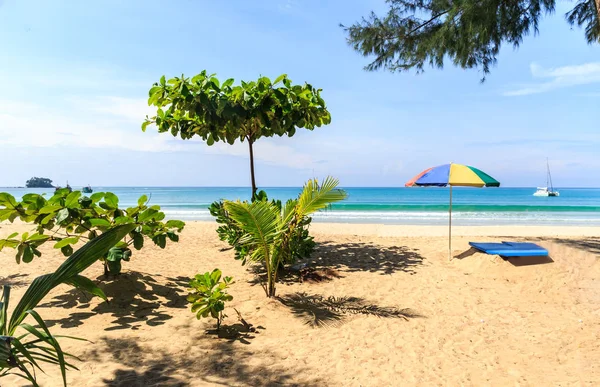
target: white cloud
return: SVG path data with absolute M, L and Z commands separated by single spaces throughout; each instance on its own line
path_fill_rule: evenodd
M 52 147 L 61 146 L 69 146 L 89 148 L 121 148 L 134 151 L 155 152 L 202 152 L 206 154 L 225 155 L 248 158 L 248 148 L 246 143 L 237 143 L 233 145 L 218 143 L 210 147 L 205 145 L 199 138 L 185 141 L 174 138 L 168 133 L 159 134 L 150 126 L 145 133 L 141 131 L 141 124 L 146 114 L 150 115 L 154 113 L 145 100 L 116 97 L 98 97 L 90 99 L 71 98 L 67 99 L 66 112 L 58 112 L 40 105 L 30 103 L 10 101 L 0 101 L 0 146 Z M 289 146 L 277 144 L 278 140 L 262 139 L 254 145 L 255 161 L 273 165 L 284 166 L 297 169 L 313 168 L 316 163 L 312 156 L 298 151 Z
M 156 108 L 148 105 L 146 99 L 139 99 L 107 96 L 92 98 L 69 98 L 74 104 L 84 110 L 99 113 L 134 123 L 141 125 L 147 115 L 152 116 L 156 115 Z
M 533 62 L 530 66 L 531 73 L 534 78 L 549 79 L 546 81 L 528 85 L 524 85 L 517 89 L 502 93 L 506 96 L 519 96 L 543 93 L 557 89 L 581 85 L 591 84 L 600 82 L 600 62 L 593 62 L 579 65 L 566 66 L 547 69 Z
M 296 0 L 284 0 L 278 4 L 278 8 L 280 12 L 284 13 L 288 13 L 292 11 L 298 5 Z

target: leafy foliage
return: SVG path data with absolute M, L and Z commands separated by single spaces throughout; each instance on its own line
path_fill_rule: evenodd
M 213 202 L 209 207 L 209 211 L 220 225 L 217 229 L 217 233 L 220 239 L 230 244 L 235 250 L 235 258 L 241 260 L 244 265 L 250 253 L 249 247 L 244 244 L 239 243 L 241 238 L 246 234 L 241 227 L 231 218 L 225 209 L 222 201 Z M 290 253 L 285 261 L 281 261 L 281 265 L 286 264 L 293 264 L 299 259 L 306 258 L 310 256 L 316 245 L 314 238 L 310 236 L 309 229 L 312 218 L 305 215 L 299 222 L 290 238 Z M 269 201 L 266 192 L 261 190 L 253 197 L 253 201 Z M 281 200 L 272 200 L 271 204 L 278 207 L 280 212 L 282 208 Z
M 71 285 L 99 296 L 106 300 L 103 291 L 87 278 L 79 274 L 94 263 L 119 241 L 135 228 L 136 224 L 128 224 L 115 227 L 85 244 L 60 265 L 55 272 L 35 278 L 18 303 L 9 317 L 9 311 L 10 287 L 4 285 L 0 308 L 0 377 L 13 374 L 22 377 L 37 387 L 35 368 L 42 370 L 39 363 L 44 362 L 60 366 L 64 386 L 66 386 L 66 369 L 77 369 L 65 359 L 71 355 L 63 352 L 57 339 L 64 336 L 53 336 L 49 331 L 44 321 L 34 309 L 43 298 L 55 287 L 63 283 Z M 36 320 L 38 328 L 23 322 L 28 315 Z M 26 332 L 15 337 L 16 329 L 21 329 Z
M 579 0 L 574 8 L 566 14 L 567 20 L 572 26 L 576 24 L 580 27 L 585 27 L 585 36 L 589 44 L 596 42 L 600 43 L 600 0 Z
M 298 128 L 313 129 L 330 123 L 331 117 L 320 94 L 322 89 L 315 89 L 311 84 L 292 85 L 292 81 L 284 74 L 273 81 L 266 77 L 261 77 L 256 81 L 246 82 L 242 81 L 240 85 L 234 86 L 234 79 L 228 79 L 221 83 L 214 75 L 203 71 L 192 78 L 176 77 L 168 80 L 163 76 L 149 91 L 148 104 L 157 108 L 157 115 L 146 119 L 142 126 L 143 131 L 151 124 L 156 125 L 160 133 L 167 132 L 187 140 L 197 135 L 210 146 L 219 141 L 234 144 L 236 140 L 248 142 L 249 147 L 253 196 L 257 190 L 254 177 L 253 156 L 253 143 L 261 137 L 293 136 Z
M 52 181 L 52 180 L 48 178 L 32 177 L 31 179 L 27 180 L 26 185 L 27 188 L 53 188 Z
M 204 318 L 211 316 L 217 320 L 217 329 L 218 331 L 225 316 L 223 312 L 225 307 L 225 302 L 230 301 L 234 298 L 227 293 L 228 286 L 232 284 L 232 277 L 224 277 L 221 282 L 222 272 L 218 269 L 214 269 L 211 273 L 207 272 L 203 274 L 197 274 L 190 282 L 191 292 L 186 299 L 192 303 L 191 311 L 196 314 L 197 319 Z
M 241 259 L 245 265 L 245 259 L 248 254 L 248 250 L 243 246 L 238 243 L 240 239 L 244 234 L 244 232 L 233 220 L 225 209 L 223 201 L 215 201 L 208 208 L 211 215 L 214 216 L 216 221 L 219 225 L 217 232 L 219 239 L 228 243 L 231 247 L 235 249 L 235 255 L 236 259 Z
M 423 71 L 425 65 L 442 68 L 445 60 L 449 58 L 455 66 L 463 68 L 482 68 L 485 77 L 496 60 L 503 43 L 518 47 L 525 36 L 532 32 L 537 34 L 539 22 L 543 15 L 554 12 L 556 0 L 517 0 L 511 1 L 489 0 L 387 0 L 389 11 L 385 16 L 380 17 L 373 13 L 367 18 L 345 29 L 348 35 L 347 41 L 357 51 L 366 56 L 376 57 L 365 69 L 371 71 L 383 68 L 391 71 L 415 69 L 419 72 Z M 600 0 L 578 0 L 577 5 L 567 15 L 568 22 L 572 25 L 586 26 L 586 37 L 589 43 L 600 42 Z
M 73 254 L 73 245 L 82 240 L 92 240 L 98 236 L 119 225 L 132 224 L 136 226 L 127 236 L 113 246 L 105 256 L 101 257 L 105 268 L 105 273 L 119 274 L 121 269 L 121 261 L 128 261 L 132 253 L 130 246 L 138 250 L 142 249 L 146 237 L 162 248 L 166 246 L 167 239 L 175 242 L 179 240 L 179 233 L 186 223 L 176 220 L 163 221 L 165 215 L 158 206 L 147 206 L 148 199 L 145 195 L 139 198 L 137 206 L 119 210 L 119 201 L 117 196 L 110 192 L 97 192 L 88 197 L 77 191 L 71 192 L 67 189 L 59 189 L 50 199 L 38 194 L 25 194 L 20 202 L 8 193 L 0 193 L 0 221 L 8 220 L 12 222 L 18 218 L 24 222 L 36 224 L 35 232 L 19 234 L 15 233 L 0 241 L 0 251 L 5 247 L 16 249 L 16 261 L 28 263 L 42 254 L 38 248 L 45 243 L 54 242 L 54 248 L 59 249 L 67 257 Z
M 332 203 L 346 199 L 347 194 L 342 190 L 337 188 L 338 182 L 335 178 L 327 177 L 320 186 L 316 179 L 308 181 L 297 199 L 288 201 L 284 206 L 273 201 L 263 200 L 256 200 L 251 203 L 226 201 L 223 206 L 228 215 L 244 233 L 237 241 L 237 245 L 247 249 L 247 258 L 256 262 L 264 262 L 267 273 L 267 283 L 263 286 L 268 297 L 274 297 L 278 270 L 283 263 L 293 261 L 295 256 L 307 253 L 297 247 L 300 239 L 308 237 L 308 230 L 302 231 L 307 224 L 306 220 L 310 214 L 326 208 Z

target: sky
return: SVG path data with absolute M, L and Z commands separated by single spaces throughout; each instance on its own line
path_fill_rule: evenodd
M 147 105 L 148 89 L 163 76 L 195 75 L 205 69 L 223 79 L 252 80 L 264 75 L 273 78 L 285 73 L 296 83 L 307 82 L 321 89 L 332 116 L 332 124 L 311 131 L 299 130 L 293 138 L 261 138 L 255 145 L 256 175 L 258 186 L 300 186 L 309 178 L 331 175 L 340 179 L 342 186 L 399 186 L 427 167 L 452 162 L 475 165 L 507 186 L 532 187 L 545 184 L 545 163 L 548 156 L 556 187 L 600 187 L 600 45 L 587 45 L 582 29 L 569 27 L 563 15 L 573 3 L 559 0 L 556 14 L 545 18 L 539 26 L 540 35 L 526 37 L 518 50 L 505 45 L 485 83 L 480 83 L 481 71 L 456 69 L 449 64 L 443 69 L 426 69 L 425 74 L 363 71 L 369 61 L 348 47 L 340 23 L 350 25 L 373 10 L 381 13 L 386 9 L 384 0 L 353 1 L 343 0 L 197 0 L 60 1 L 0 0 L 0 166 L 0 186 L 21 186 L 32 176 L 49 177 L 57 184 L 104 186 L 248 186 L 250 182 L 247 144 L 208 146 L 199 140 L 184 141 L 150 127 L 144 134 L 140 129 L 146 115 L 156 113 Z

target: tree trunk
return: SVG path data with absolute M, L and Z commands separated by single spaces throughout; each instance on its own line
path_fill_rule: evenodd
M 251 179 L 252 189 L 252 199 L 256 195 L 257 189 L 255 181 L 254 163 L 253 152 L 253 142 L 249 137 L 247 138 L 249 146 L 250 164 Z

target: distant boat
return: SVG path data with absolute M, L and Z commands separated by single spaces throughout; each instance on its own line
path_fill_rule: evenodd
M 558 191 L 555 191 L 553 185 L 549 166 L 548 159 L 547 160 L 547 186 L 545 187 L 538 187 L 536 192 L 533 194 L 534 196 L 553 197 L 557 197 L 560 195 Z
M 66 188 L 65 186 L 64 188 L 68 189 L 69 192 L 72 192 L 72 188 L 69 184 L 67 180 Z M 63 188 L 59 186 L 58 186 L 56 187 L 55 188 L 55 192 Z
M 87 186 L 82 188 L 82 192 L 85 193 L 92 193 L 93 191 L 93 189 L 89 185 Z

